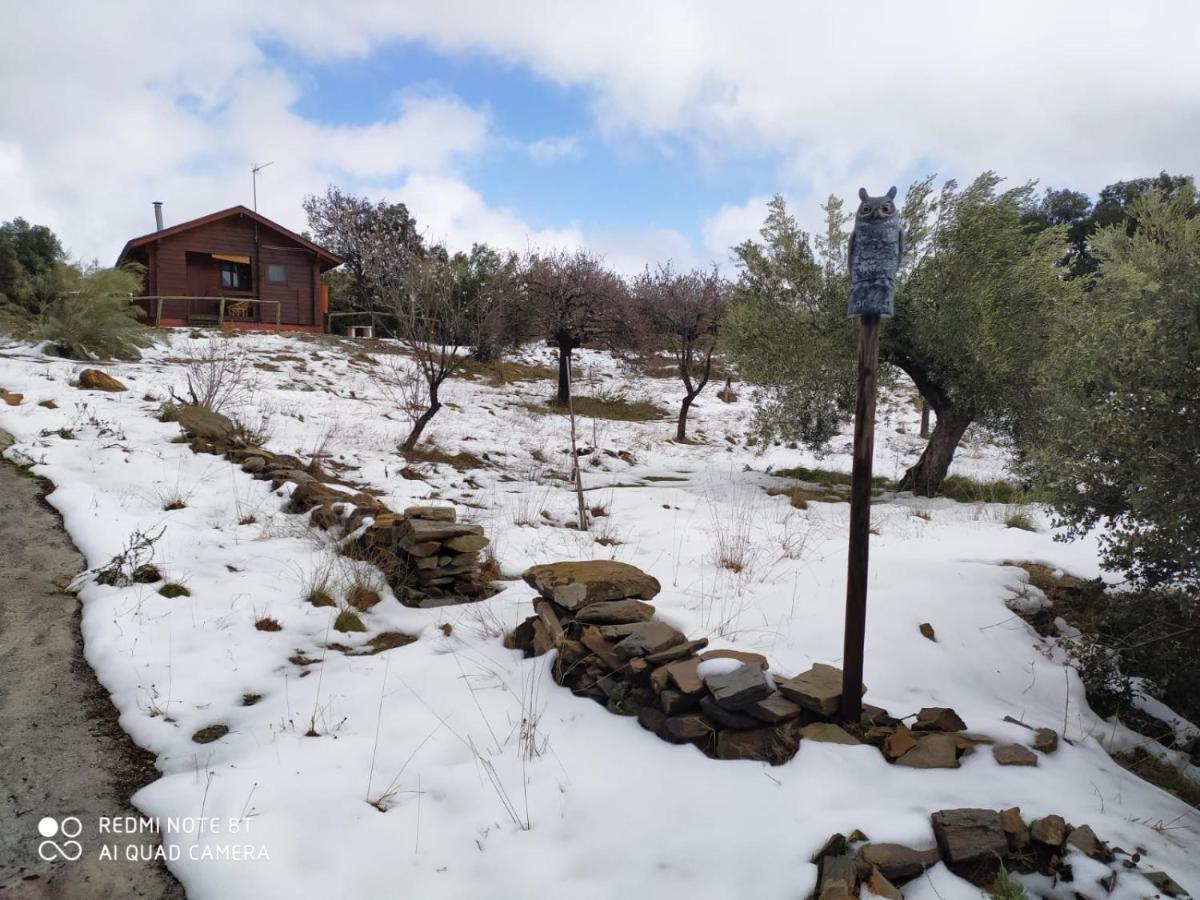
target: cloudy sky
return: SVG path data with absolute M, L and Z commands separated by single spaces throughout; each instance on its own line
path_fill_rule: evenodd
M 1200 171 L 1200 5 L 1189 0 L 942 2 L 774 2 L 383 0 L 27 3 L 0 0 L 6 10 L 0 36 L 0 221 L 19 216 L 54 227 L 74 255 L 111 262 L 126 239 L 153 229 L 151 200 L 163 200 L 168 224 L 251 200 L 251 164 L 273 161 L 259 179 L 259 210 L 296 230 L 305 226 L 300 199 L 333 183 L 353 192 L 407 202 L 430 239 L 463 248 L 478 240 L 511 247 L 586 244 L 626 271 L 669 258 L 684 266 L 728 261 L 728 247 L 756 232 L 768 196 L 783 192 L 805 223 L 814 224 L 826 194 L 852 195 L 862 183 L 876 193 L 929 172 L 966 179 L 989 167 L 1010 178 L 1094 192 L 1113 180 L 1156 173 Z

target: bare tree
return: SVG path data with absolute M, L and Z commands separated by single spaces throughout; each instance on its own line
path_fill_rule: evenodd
M 558 349 L 559 359 L 557 402 L 566 404 L 570 395 L 569 371 L 572 350 L 617 335 L 622 325 L 618 309 L 625 287 L 619 276 L 607 269 L 598 258 L 581 249 L 573 253 L 562 251 L 532 254 L 526 261 L 521 278 L 534 328 Z
M 714 270 L 707 273 L 697 270 L 685 274 L 674 272 L 668 264 L 652 272 L 648 270 L 635 282 L 633 294 L 650 340 L 658 345 L 665 345 L 676 359 L 685 391 L 678 418 L 676 440 L 686 441 L 687 418 L 691 406 L 710 381 L 712 363 L 728 302 L 729 286 Z
M 402 265 L 405 275 L 403 289 L 390 292 L 389 297 L 397 323 L 397 336 L 413 361 L 423 384 L 419 390 L 410 383 L 404 383 L 400 390 L 413 426 L 401 446 L 402 451 L 410 452 L 415 448 L 426 426 L 442 407 L 439 392 L 443 383 L 461 369 L 471 355 L 478 320 L 475 305 L 460 288 L 460 272 L 438 247 L 422 258 L 409 257 Z M 398 254 L 408 253 L 401 245 L 393 249 Z

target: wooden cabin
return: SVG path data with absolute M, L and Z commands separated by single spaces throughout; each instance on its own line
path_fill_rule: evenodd
M 324 332 L 328 307 L 328 293 L 320 274 L 341 264 L 341 259 L 303 237 L 240 205 L 166 228 L 162 227 L 161 204 L 154 204 L 158 230 L 127 241 L 117 261 L 117 266 L 136 261 L 145 267 L 144 295 L 134 300 L 146 311 L 146 322 L 166 327 L 230 326 L 249 329 L 271 329 Z

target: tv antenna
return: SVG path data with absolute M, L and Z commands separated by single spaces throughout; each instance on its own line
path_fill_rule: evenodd
M 262 164 L 256 164 L 252 166 L 252 179 L 253 201 L 253 209 L 257 213 L 257 181 L 260 171 L 273 164 L 273 161 Z

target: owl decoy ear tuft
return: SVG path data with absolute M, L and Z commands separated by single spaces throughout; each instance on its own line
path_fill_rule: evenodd
M 868 195 L 864 187 L 860 187 L 858 194 L 861 201 L 865 201 L 868 199 Z
M 897 192 L 897 188 L 893 185 L 888 191 L 886 195 L 890 200 L 894 200 Z

